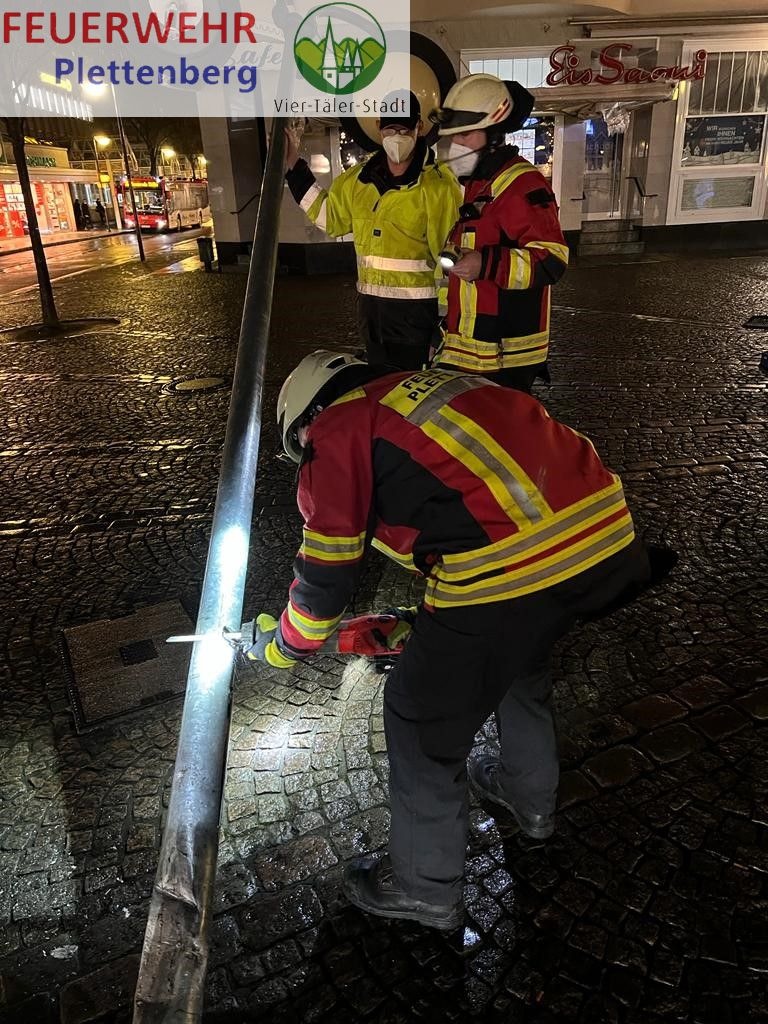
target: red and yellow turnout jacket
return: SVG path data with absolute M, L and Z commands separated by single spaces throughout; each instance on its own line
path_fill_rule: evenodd
M 554 585 L 595 565 L 631 543 L 635 532 L 619 478 L 604 466 L 587 438 L 551 418 L 541 404 L 530 396 L 494 385 L 481 377 L 440 370 L 386 374 L 348 392 L 320 413 L 309 428 L 309 444 L 299 475 L 298 502 L 305 524 L 288 605 L 281 617 L 275 643 L 285 657 L 302 657 L 314 652 L 335 629 L 356 586 L 368 542 L 405 567 L 426 577 L 425 608 L 440 609 L 512 599 Z

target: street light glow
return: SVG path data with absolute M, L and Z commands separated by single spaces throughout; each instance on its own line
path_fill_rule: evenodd
M 84 93 L 91 98 L 98 98 L 104 95 L 106 91 L 106 85 L 102 83 L 98 84 L 90 82 L 84 82 L 81 87 Z
M 104 135 L 95 135 L 94 140 L 98 146 L 104 148 L 111 145 L 112 139 Z
M 166 159 L 170 159 L 176 156 L 175 151 L 171 148 L 167 148 L 165 147 L 161 149 L 161 153 L 162 157 Z

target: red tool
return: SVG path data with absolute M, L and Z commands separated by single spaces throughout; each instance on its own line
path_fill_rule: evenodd
M 403 608 L 379 614 L 368 614 L 343 619 L 334 634 L 327 640 L 318 653 L 328 653 L 349 654 L 372 659 L 382 669 L 390 667 L 394 657 L 402 653 L 409 631 L 402 631 L 402 635 L 392 641 L 391 636 L 404 622 L 412 625 L 415 618 L 415 609 Z M 240 631 L 224 630 L 224 638 L 239 651 L 247 651 L 254 644 L 256 627 L 254 619 L 242 624 Z M 204 639 L 204 635 L 170 636 L 166 642 L 193 642 Z

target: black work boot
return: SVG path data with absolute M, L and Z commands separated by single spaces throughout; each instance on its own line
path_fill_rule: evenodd
M 503 789 L 503 767 L 499 758 L 490 754 L 486 754 L 471 762 L 468 768 L 469 781 L 472 788 L 479 797 L 488 799 L 502 806 L 512 814 L 523 832 L 532 839 L 544 839 L 553 835 L 555 824 L 555 815 L 524 812 L 513 805 Z
M 464 918 L 462 901 L 446 905 L 428 903 L 408 896 L 403 890 L 392 868 L 389 856 L 385 855 L 379 858 L 369 855 L 357 858 L 346 867 L 344 874 L 343 889 L 349 901 L 367 913 L 388 918 L 412 920 L 426 926 L 449 932 L 461 926 Z

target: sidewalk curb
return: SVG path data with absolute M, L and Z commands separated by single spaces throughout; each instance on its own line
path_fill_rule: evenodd
M 123 229 L 89 235 L 85 237 L 45 243 L 44 249 L 66 245 L 79 244 L 97 239 L 108 238 L 124 235 L 135 234 L 134 229 Z M 33 251 L 31 246 L 25 246 L 27 247 L 8 250 L 0 249 L 0 258 Z

